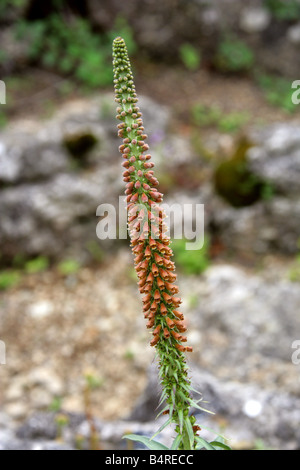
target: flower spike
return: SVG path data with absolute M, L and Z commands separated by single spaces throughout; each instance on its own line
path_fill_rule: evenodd
M 171 421 L 177 425 L 175 429 L 181 437 L 179 448 L 185 449 L 188 441 L 191 450 L 197 445 L 196 435 L 199 428 L 195 423 L 195 418 L 189 415 L 192 399 L 190 395 L 191 384 L 189 379 L 185 356 L 185 352 L 191 352 L 193 348 L 180 344 L 187 339 L 180 334 L 186 330 L 183 313 L 176 311 L 182 299 L 172 296 L 180 289 L 173 283 L 176 279 L 174 263 L 170 259 L 173 254 L 170 244 L 170 239 L 166 237 L 165 212 L 156 204 L 162 202 L 163 195 L 157 190 L 158 182 L 154 175 L 154 165 L 148 152 L 147 136 L 144 130 L 141 111 L 137 105 L 138 100 L 134 85 L 133 76 L 125 42 L 120 36 L 113 41 L 113 56 L 115 100 L 118 104 L 117 111 L 117 119 L 121 121 L 118 134 L 123 140 L 119 150 L 125 160 L 122 165 L 125 170 L 123 174 L 125 182 L 128 207 L 128 226 L 136 270 L 138 275 L 140 292 L 144 294 L 142 298 L 144 315 L 147 320 L 146 327 L 152 330 L 151 346 L 156 348 L 159 363 L 161 383 Z

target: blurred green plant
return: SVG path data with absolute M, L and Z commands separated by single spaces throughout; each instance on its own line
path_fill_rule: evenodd
M 27 3 L 28 5 L 28 0 L 1 0 L 0 5 L 0 14 L 3 19 L 7 13 L 10 9 L 17 8 L 22 8 L 26 6 Z
M 129 349 L 128 348 L 125 352 L 123 357 L 128 360 L 132 361 L 134 359 L 135 355 L 133 351 Z
M 75 274 L 79 271 L 80 267 L 80 263 L 77 260 L 73 259 L 67 259 L 62 261 L 58 264 L 57 268 L 60 274 L 64 276 L 67 276 Z
M 259 85 L 263 91 L 265 97 L 268 103 L 281 109 L 288 113 L 294 113 L 299 108 L 293 103 L 292 98 L 294 91 L 291 87 L 291 81 L 287 78 L 269 75 L 263 74 L 257 75 L 257 81 Z
M 196 294 L 190 294 L 188 298 L 187 299 L 188 305 L 190 309 L 194 309 L 198 306 L 199 302 L 199 296 Z
M 103 379 L 96 374 L 89 372 L 85 374 L 85 379 L 86 385 L 90 390 L 94 390 L 100 388 L 103 384 Z
M 21 276 L 19 272 L 15 270 L 5 270 L 0 272 L 0 290 L 6 290 L 15 286 L 19 283 Z
M 2 50 L 0 50 L 0 64 L 6 63 L 5 62 L 7 59 L 7 55 L 6 51 Z
M 296 264 L 291 268 L 289 274 L 289 278 L 291 282 L 300 282 L 300 258 Z
M 105 254 L 101 247 L 100 247 L 98 242 L 95 240 L 91 240 L 86 244 L 86 248 L 89 253 L 95 262 L 96 261 L 98 262 L 96 263 L 101 263 L 103 261 Z
M 185 239 L 174 239 L 172 243 L 172 247 L 174 254 L 175 261 L 179 269 L 181 269 L 185 274 L 190 275 L 198 275 L 202 273 L 209 267 L 210 263 L 209 251 L 210 243 L 207 236 L 206 237 L 204 245 L 201 249 L 197 250 L 186 250 L 186 243 L 189 241 Z
M 221 110 L 218 106 L 207 106 L 197 103 L 192 106 L 191 111 L 191 115 L 193 124 L 203 127 L 209 127 L 213 126 L 218 128 L 220 132 L 229 133 L 233 133 L 238 131 L 246 124 L 249 119 L 249 115 L 245 112 L 234 112 L 226 113 Z
M 214 172 L 214 183 L 217 193 L 233 206 L 237 208 L 251 205 L 261 200 L 269 200 L 274 194 L 274 189 L 270 182 L 261 180 L 251 169 L 247 158 L 247 152 L 252 144 L 243 137 L 239 142 L 232 156 L 228 159 L 218 164 Z
M 261 191 L 261 199 L 265 201 L 269 201 L 270 200 L 274 197 L 275 193 L 275 189 L 273 184 L 267 181 L 265 181 L 262 186 Z
M 87 372 L 85 375 L 85 386 L 83 391 L 84 403 L 84 409 L 87 421 L 88 421 L 89 427 L 90 432 L 89 441 L 90 450 L 100 450 L 100 443 L 99 436 L 95 422 L 93 414 L 92 405 L 92 391 L 100 388 L 103 384 L 103 379 L 96 374 L 92 372 Z
M 228 133 L 233 133 L 237 132 L 248 122 L 249 118 L 249 117 L 248 113 L 244 112 L 233 112 L 225 114 L 219 118 L 218 127 L 221 132 Z
M 64 413 L 60 413 L 55 417 L 55 421 L 57 428 L 57 435 L 56 439 L 59 440 L 63 440 L 63 432 L 66 427 L 70 422 L 70 418 L 65 414 Z
M 46 270 L 49 266 L 49 261 L 47 257 L 43 256 L 40 256 L 36 258 L 31 260 L 30 260 L 25 263 L 25 269 L 26 273 L 31 274 L 33 274 L 41 272 Z
M 27 57 L 29 61 L 41 63 L 45 68 L 56 71 L 64 75 L 71 75 L 82 84 L 90 88 L 105 86 L 112 82 L 112 73 L 110 65 L 111 55 L 111 46 L 112 38 L 116 35 L 115 30 L 122 33 L 127 40 L 132 54 L 135 50 L 136 45 L 133 39 L 132 31 L 124 19 L 120 17 L 116 19 L 114 29 L 109 33 L 100 35 L 94 32 L 89 22 L 85 18 L 73 17 L 67 20 L 56 12 L 45 19 L 29 22 L 25 20 L 21 20 L 15 24 L 15 36 L 21 41 L 26 40 L 28 44 Z
M 190 112 L 193 124 L 203 127 L 214 126 L 218 123 L 221 116 L 221 111 L 219 107 L 215 106 L 207 106 L 199 103 L 195 103 L 191 108 Z
M 298 241 L 298 245 L 299 251 L 296 257 L 296 259 L 291 269 L 290 268 L 289 277 L 290 281 L 295 282 L 300 282 L 300 238 Z
M 287 21 L 300 20 L 300 5 L 298 0 L 264 0 L 264 5 L 272 14 L 277 20 Z
M 200 66 L 201 62 L 201 52 L 191 44 L 189 43 L 185 43 L 181 45 L 179 49 L 179 53 L 181 60 L 187 69 L 193 71 L 197 70 Z
M 223 72 L 243 72 L 248 71 L 254 66 L 255 60 L 255 56 L 253 51 L 246 43 L 241 40 L 234 37 L 225 36 L 220 42 L 218 46 L 214 62 L 217 69 Z
M 6 127 L 8 123 L 8 118 L 5 112 L 1 110 L 0 113 L 0 129 L 2 129 Z
M 49 411 L 55 413 L 59 412 L 62 408 L 62 404 L 63 400 L 61 397 L 54 397 L 52 401 L 49 406 Z

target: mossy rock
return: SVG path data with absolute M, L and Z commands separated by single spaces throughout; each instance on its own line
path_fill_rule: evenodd
M 248 140 L 244 138 L 239 143 L 235 152 L 230 159 L 219 164 L 215 170 L 214 175 L 214 185 L 217 192 L 222 197 L 234 207 L 243 207 L 251 205 L 262 199 L 266 183 L 260 179 L 257 175 L 253 173 L 249 167 L 247 159 L 247 151 L 252 145 Z
M 98 139 L 91 133 L 79 133 L 74 135 L 68 136 L 64 139 L 63 144 L 65 148 L 66 148 L 73 159 L 79 167 L 85 167 L 89 165 L 89 158 L 90 153 L 95 147 L 98 143 Z

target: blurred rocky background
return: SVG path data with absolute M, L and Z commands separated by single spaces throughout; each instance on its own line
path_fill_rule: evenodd
M 300 0 L 215 1 L 197 0 L 68 1 L 2 0 L 0 4 L 0 79 L 6 83 L 6 104 L 0 104 L 0 340 L 6 343 L 6 365 L 0 365 L 0 449 L 45 449 L 127 448 L 122 436 L 127 431 L 149 435 L 156 431 L 155 412 L 159 396 L 153 352 L 143 318 L 128 239 L 98 240 L 96 208 L 103 203 L 113 204 L 119 213 L 119 197 L 123 192 L 112 83 L 111 44 L 116 35 L 124 36 L 131 56 L 139 100 L 150 147 L 165 203 L 205 204 L 205 246 L 199 251 L 185 251 L 185 240 L 175 240 L 173 245 L 185 315 L 189 324 L 189 341 L 195 352 L 189 357 L 192 380 L 215 415 L 202 414 L 203 436 L 212 436 L 205 426 L 225 435 L 234 449 L 300 449 L 300 368 L 291 360 L 300 335 L 300 106 L 293 102 L 300 94 L 291 84 L 300 78 Z M 168 444 L 173 433 L 169 429 L 161 437 Z M 121 224 L 117 233 L 125 235 Z

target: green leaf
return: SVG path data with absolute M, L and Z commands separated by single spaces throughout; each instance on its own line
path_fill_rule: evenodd
M 204 429 L 214 434 L 224 441 L 226 441 L 227 440 L 225 436 L 219 433 L 213 429 L 209 427 L 205 426 L 204 427 L 201 423 L 201 429 Z
M 208 442 L 204 439 L 198 436 L 195 436 L 196 439 L 199 444 L 196 448 L 198 450 L 199 450 L 204 447 L 205 449 L 210 450 L 215 450 L 213 446 Z
M 187 403 L 190 400 L 188 396 L 187 396 L 179 389 L 177 392 L 177 396 L 178 394 L 181 399 L 182 399 L 183 403 Z
M 167 393 L 166 390 L 164 390 L 161 395 L 159 403 L 157 407 L 158 408 L 160 407 L 163 402 L 164 402 L 167 397 Z
M 173 390 L 175 389 L 172 389 L 170 395 L 172 402 L 172 403 L 174 407 L 176 406 L 176 402 L 175 395 L 176 391 Z
M 194 441 L 195 437 L 191 422 L 190 421 L 189 417 L 188 416 L 185 420 L 185 426 L 188 436 L 190 444 L 190 448 L 193 448 L 194 445 Z
M 178 409 L 177 413 L 178 413 L 179 424 L 180 428 L 180 433 L 182 433 L 183 429 L 183 421 L 184 423 L 183 411 L 182 409 Z
M 231 450 L 231 448 L 225 444 L 219 441 L 211 441 L 210 444 L 214 447 L 219 447 L 223 449 L 224 450 Z
M 158 419 L 165 411 L 169 410 L 169 405 L 167 404 L 157 415 L 155 419 Z
M 169 450 L 169 448 L 157 441 L 152 440 L 144 436 L 142 436 L 134 434 L 127 434 L 122 437 L 122 439 L 126 439 L 142 443 L 146 446 L 151 450 Z
M 171 425 L 172 419 L 172 417 L 170 417 L 159 429 L 150 439 L 152 441 L 154 438 L 155 437 L 163 431 L 163 429 L 165 429 L 170 423 Z
M 173 416 L 174 407 L 173 403 L 172 403 L 169 408 L 169 412 L 170 420 Z
M 190 440 L 186 432 L 184 432 L 182 438 L 183 442 L 183 446 L 184 450 L 191 450 L 190 441 Z
M 202 393 L 198 390 L 194 388 L 191 386 L 190 387 L 190 391 L 194 392 L 194 393 L 202 396 Z
M 177 450 L 179 446 L 182 439 L 182 435 L 180 434 L 178 434 L 176 438 L 175 438 L 171 447 L 171 450 Z
M 211 411 L 199 406 L 198 403 L 191 399 L 188 400 L 192 406 L 200 410 L 214 415 L 215 413 Z

